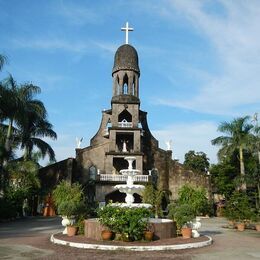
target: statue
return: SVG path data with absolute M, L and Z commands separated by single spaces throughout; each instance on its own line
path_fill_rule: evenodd
M 126 141 L 124 139 L 123 143 L 123 147 L 122 152 L 128 152 L 127 149 Z
M 83 136 L 80 140 L 77 136 L 76 138 L 76 142 L 78 150 L 80 147 L 81 149 L 81 144 L 83 140 Z
M 167 141 L 165 142 L 167 147 L 167 150 L 172 150 L 172 140 Z

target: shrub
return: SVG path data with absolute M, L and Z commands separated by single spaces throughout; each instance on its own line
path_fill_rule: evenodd
M 17 213 L 15 205 L 10 201 L 5 198 L 0 198 L 0 219 L 8 219 L 16 217 Z
M 108 228 L 112 231 L 123 235 L 127 237 L 131 240 L 139 240 L 142 238 L 144 230 L 146 229 L 151 212 L 149 209 L 143 208 L 122 208 L 114 206 L 108 205 L 98 210 L 98 215 L 100 223 L 104 226 Z
M 253 213 L 250 206 L 249 199 L 245 192 L 239 191 L 234 191 L 229 200 L 227 201 L 226 208 L 224 212 L 225 216 L 226 217 L 230 220 L 241 221 L 243 221 L 251 219 L 254 214 Z
M 191 222 L 196 216 L 196 215 L 192 206 L 188 204 L 184 204 L 177 206 L 174 210 L 174 220 L 176 221 L 178 229 L 180 229 L 185 226 L 189 226 L 189 222 Z
M 211 211 L 212 213 L 212 206 L 209 202 L 206 195 L 206 191 L 205 188 L 201 187 L 197 187 L 197 188 L 190 185 L 185 185 L 183 186 L 182 186 L 178 193 L 179 198 L 178 199 L 178 205 L 187 204 L 189 204 L 194 210 L 196 215 L 201 215 L 210 214 Z
M 57 208 L 58 214 L 60 214 L 66 216 L 71 216 L 80 214 L 80 212 L 84 209 L 85 205 L 84 200 L 84 194 L 81 185 L 77 183 L 73 183 L 72 185 L 66 181 L 64 180 L 54 189 L 53 194 L 54 201 L 55 205 Z

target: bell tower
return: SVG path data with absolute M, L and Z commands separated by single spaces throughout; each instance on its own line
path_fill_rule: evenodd
M 111 106 L 112 110 L 111 117 L 111 126 L 109 130 L 109 134 L 110 142 L 109 151 L 107 154 L 108 164 L 112 163 L 113 167 L 113 171 L 118 172 L 125 167 L 123 158 L 126 156 L 136 156 L 136 168 L 142 170 L 141 132 L 139 116 L 140 101 L 139 98 L 139 83 L 140 71 L 138 61 L 138 54 L 134 47 L 128 43 L 128 32 L 134 29 L 129 28 L 127 23 L 125 28 L 121 29 L 126 31 L 126 43 L 120 46 L 117 50 L 114 57 L 114 65 L 112 71 L 113 89 L 112 93 Z M 111 154 L 113 158 L 109 158 Z

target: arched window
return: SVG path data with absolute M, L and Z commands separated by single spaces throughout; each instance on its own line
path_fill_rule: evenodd
M 89 179 L 92 180 L 96 180 L 97 172 L 97 168 L 96 167 L 92 165 L 89 169 Z

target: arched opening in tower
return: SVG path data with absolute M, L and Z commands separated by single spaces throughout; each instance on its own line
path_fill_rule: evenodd
M 123 81 L 123 93 L 124 95 L 129 94 L 128 89 L 129 88 L 128 84 L 129 82 L 128 81 L 128 77 L 127 72 L 124 76 Z
M 126 120 L 128 122 L 132 122 L 132 117 L 131 113 L 127 112 L 129 111 L 125 109 L 119 114 L 118 118 L 118 122 L 123 122 L 121 121 Z

